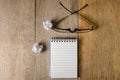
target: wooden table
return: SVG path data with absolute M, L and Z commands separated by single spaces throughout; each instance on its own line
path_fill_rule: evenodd
M 119 78 L 120 72 L 120 48 L 119 50 L 120 44 L 120 29 L 119 25 L 120 19 L 120 0 L 61 0 L 66 7 L 72 10 L 76 10 L 85 4 L 89 4 L 89 6 L 83 10 L 78 14 L 72 15 L 70 16 L 62 22 L 59 26 L 65 28 L 69 28 L 67 27 L 74 28 L 88 28 L 81 18 L 80 16 L 82 16 L 96 25 L 96 29 L 93 31 L 88 33 L 72 34 L 59 33 L 52 31 L 53 30 L 48 31 L 43 28 L 42 22 L 46 20 L 52 20 L 57 21 L 62 18 L 70 14 L 68 12 L 62 8 L 59 4 L 59 0 L 36 0 L 36 10 L 35 7 L 35 0 L 0 0 L 0 80 L 50 80 L 49 73 L 49 69 L 50 53 L 49 55 L 50 48 L 49 41 L 51 37 L 77 37 L 79 40 L 79 72 L 79 76 L 78 80 L 120 80 L 120 76 Z M 44 51 L 40 54 L 34 54 L 31 50 L 32 47 L 35 42 L 39 42 L 43 44 L 44 44 Z M 61 80 L 74 80 L 72 79 L 58 79 Z
M 80 71 L 81 75 L 80 73 L 81 80 L 120 80 L 120 48 L 119 50 L 120 44 L 120 25 L 119 27 L 120 19 L 120 0 L 86 0 L 82 1 L 80 0 L 80 6 L 85 3 L 88 3 L 89 5 L 90 6 L 80 13 L 87 18 L 87 19 L 91 21 L 95 24 L 96 24 L 97 28 L 97 29 L 93 31 L 88 34 L 83 34 L 79 35 L 80 40 L 81 38 L 81 43 L 80 47 L 81 51 L 80 60 L 81 61 L 80 68 L 81 69 Z M 83 24 L 82 23 L 80 19 L 79 22 L 79 26 Z

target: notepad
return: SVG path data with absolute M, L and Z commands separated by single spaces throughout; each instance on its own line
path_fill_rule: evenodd
M 78 42 L 76 38 L 52 38 L 50 41 L 50 77 L 53 78 L 77 78 L 77 42 Z

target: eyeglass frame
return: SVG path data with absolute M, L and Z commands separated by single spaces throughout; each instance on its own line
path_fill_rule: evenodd
M 57 22 L 57 24 L 55 24 L 52 28 L 52 30 L 63 33 L 70 33 L 68 32 L 73 33 L 82 33 L 88 32 L 94 30 L 94 26 L 92 25 L 90 29 L 89 28 L 87 29 L 80 29 L 76 28 L 72 30 L 71 28 L 65 28 L 67 29 L 61 28 L 56 27 L 60 22 L 71 15 L 75 14 L 82 10 L 83 9 L 89 5 L 87 4 L 86 4 L 78 10 L 74 11 L 72 11 L 67 8 L 63 5 L 61 1 L 58 3 L 66 10 L 71 14 L 69 15 L 64 17 Z M 67 31 L 65 32 L 62 31 Z M 60 32 L 60 30 L 61 30 L 61 31 Z M 81 32 L 81 31 L 82 31 L 83 32 Z M 84 31 L 85 31 L 86 32 L 84 32 Z

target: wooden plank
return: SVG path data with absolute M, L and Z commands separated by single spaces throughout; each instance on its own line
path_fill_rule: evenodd
M 31 50 L 32 46 L 34 42 L 34 0 L 0 0 L 0 80 L 33 80 L 34 74 L 33 76 L 34 68 L 34 57 Z
M 97 26 L 97 29 L 89 33 L 85 34 L 80 34 L 79 37 L 81 41 L 80 45 L 81 50 L 80 51 L 81 55 L 79 56 L 81 61 L 80 74 L 80 80 L 119 80 L 120 78 L 120 57 L 120 48 L 119 50 L 120 44 L 120 29 L 119 25 L 120 17 L 120 0 L 82 0 L 84 1 L 79 0 L 79 7 L 87 3 L 90 5 L 79 14 L 81 14 L 86 18 L 92 22 Z M 82 22 L 80 18 L 79 19 L 79 28 L 82 24 L 83 25 L 85 26 L 83 22 Z
M 57 21 L 66 16 L 70 14 L 69 12 L 68 12 L 63 8 L 59 5 L 59 0 L 37 0 L 37 10 L 36 8 L 37 14 L 36 12 L 37 16 L 36 33 L 36 42 L 40 42 L 44 44 L 45 45 L 45 49 L 41 54 L 36 56 L 36 65 L 35 63 L 36 71 L 36 76 L 35 74 L 36 78 L 33 80 L 50 80 L 49 74 L 50 66 L 50 46 L 49 48 L 50 44 L 49 41 L 51 38 L 52 37 L 76 37 L 79 35 L 77 34 L 65 33 L 61 33 L 55 32 L 51 30 L 48 31 L 44 29 L 42 23 L 44 22 L 42 21 L 51 20 Z M 59 27 L 66 28 L 74 28 L 78 27 L 78 16 L 76 15 L 72 15 L 68 17 L 68 18 L 61 22 L 61 25 L 60 23 Z M 67 0 L 61 0 L 62 3 L 70 9 L 73 10 L 77 9 L 78 5 L 77 7 L 77 1 L 79 0 L 71 0 L 73 1 Z M 74 80 L 72 79 L 61 79 L 64 80 Z

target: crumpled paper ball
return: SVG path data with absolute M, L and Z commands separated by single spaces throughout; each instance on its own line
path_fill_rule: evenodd
M 41 53 L 43 49 L 43 45 L 39 44 L 40 43 L 35 43 L 33 46 L 32 51 L 35 53 Z
M 48 30 L 52 28 L 53 27 L 53 23 L 49 20 L 43 22 L 43 27 Z

